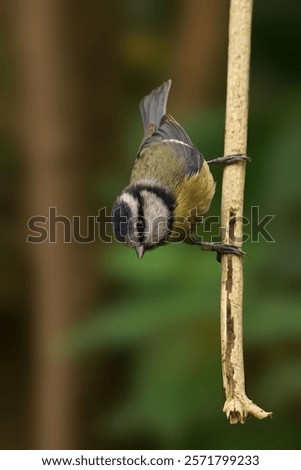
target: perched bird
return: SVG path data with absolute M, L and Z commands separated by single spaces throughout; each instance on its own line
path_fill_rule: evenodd
M 249 157 L 238 155 L 223 157 L 207 162 L 192 141 L 181 125 L 170 115 L 166 113 L 167 100 L 171 85 L 170 79 L 142 99 L 139 106 L 144 128 L 144 136 L 137 155 L 132 171 L 129 185 L 122 192 L 115 202 L 112 211 L 113 231 L 117 240 L 136 250 L 138 257 L 142 258 L 144 252 L 170 242 L 183 241 L 194 244 L 194 234 L 197 223 L 208 210 L 215 192 L 215 183 L 207 163 L 231 163 L 238 160 L 244 160 Z M 235 246 L 212 243 L 198 243 L 203 249 L 215 251 L 219 254 L 230 253 L 241 255 L 241 251 Z

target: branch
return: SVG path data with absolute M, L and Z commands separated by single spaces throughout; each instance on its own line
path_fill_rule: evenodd
M 223 411 L 225 412 L 231 424 L 244 423 L 250 414 L 261 420 L 273 414 L 266 412 L 253 403 L 246 395 L 245 388 L 243 350 L 242 313 L 243 291 L 243 271 L 242 258 L 234 255 L 223 255 L 221 261 L 221 342 L 223 383 L 226 399 Z M 229 32 L 228 67 L 225 142 L 224 155 L 239 154 L 245 154 L 247 142 L 248 99 L 252 4 L 252 0 L 231 0 Z M 221 225 L 225 232 L 223 236 L 224 242 L 241 246 L 242 242 L 242 225 L 245 173 L 245 162 L 240 162 L 225 167 L 223 177 L 221 212 Z

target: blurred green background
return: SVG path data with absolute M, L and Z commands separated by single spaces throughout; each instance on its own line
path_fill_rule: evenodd
M 81 216 L 81 235 L 87 233 L 87 215 L 96 215 L 101 206 L 110 209 L 118 193 L 126 186 L 142 133 L 138 104 L 142 97 L 168 78 L 174 79 L 168 109 L 183 124 L 200 150 L 210 159 L 223 154 L 228 13 L 228 0 L 127 0 L 82 2 L 75 0 L 4 0 L 1 5 L 0 53 L 1 81 L 0 216 L 1 220 L 0 319 L 0 448 L 159 449 L 299 449 L 301 434 L 301 306 L 300 231 L 301 227 L 300 50 L 300 2 L 275 0 L 255 1 L 252 46 L 249 135 L 248 154 L 254 159 L 247 167 L 245 214 L 249 218 L 251 206 L 260 206 L 260 215 L 272 214 L 276 216 L 268 227 L 276 243 L 248 243 L 244 246 L 251 259 L 245 258 L 244 328 L 246 384 L 249 397 L 275 417 L 261 422 L 251 418 L 244 426 L 230 426 L 222 412 L 224 400 L 220 364 L 219 319 L 220 268 L 213 255 L 185 245 L 168 246 L 147 254 L 141 263 L 132 251 L 116 243 L 63 244 L 63 223 L 58 223 L 58 243 L 28 244 L 27 220 L 34 215 L 48 215 L 48 207 L 57 207 L 58 215 Z M 219 214 L 222 169 L 216 168 L 214 174 L 219 186 L 209 214 Z

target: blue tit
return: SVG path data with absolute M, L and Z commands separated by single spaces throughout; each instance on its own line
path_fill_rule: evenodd
M 181 240 L 191 243 L 196 224 L 208 210 L 215 192 L 215 183 L 208 164 L 181 125 L 170 115 L 166 111 L 168 97 L 172 80 L 168 80 L 142 99 L 139 106 L 144 128 L 144 136 L 137 155 L 132 171 L 129 185 L 124 189 L 115 202 L 112 211 L 112 218 L 114 235 L 117 240 L 136 250 L 138 257 L 142 258 L 144 252 L 168 243 Z M 223 163 L 225 157 L 221 157 L 216 163 Z M 202 244 L 207 245 L 207 249 L 212 249 L 213 244 Z

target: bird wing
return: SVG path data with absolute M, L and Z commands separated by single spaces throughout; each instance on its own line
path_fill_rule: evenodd
M 176 156 L 184 159 L 184 162 L 187 174 L 190 175 L 200 171 L 201 170 L 204 158 L 183 128 L 173 117 L 166 113 L 161 119 L 158 129 L 149 128 L 149 134 L 146 133 L 143 141 L 139 149 L 138 158 L 144 153 L 146 149 L 154 145 L 162 144 L 172 147 Z

